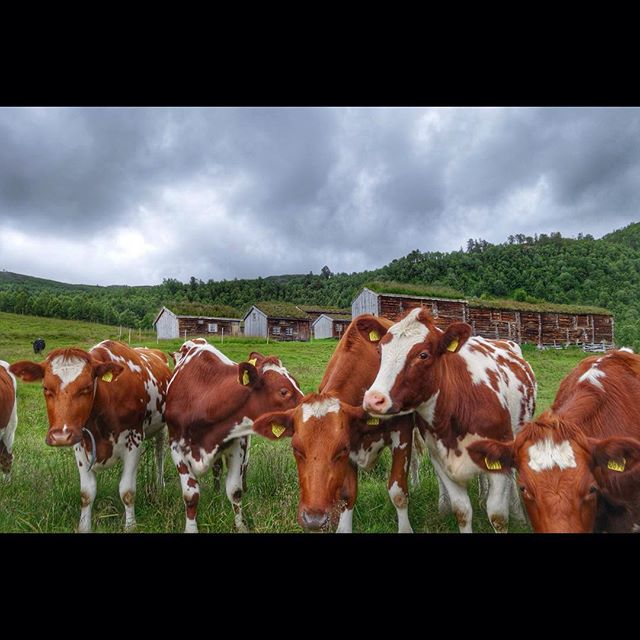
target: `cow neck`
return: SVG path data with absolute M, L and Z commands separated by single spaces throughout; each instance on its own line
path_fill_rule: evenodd
M 469 412 L 464 410 L 464 396 L 460 389 L 473 383 L 462 358 L 456 355 L 443 355 L 441 359 L 441 371 L 436 377 L 435 391 L 438 395 L 432 425 L 425 421 L 427 428 L 437 439 L 442 441 L 447 449 L 456 449 L 458 445 L 458 439 L 473 431 L 473 427 L 465 418 Z

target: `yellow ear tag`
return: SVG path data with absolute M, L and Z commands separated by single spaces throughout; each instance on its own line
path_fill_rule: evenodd
M 370 417 L 366 420 L 366 424 L 372 426 L 379 425 L 380 423 L 380 419 L 376 417 Z
M 380 340 L 380 336 L 378 332 L 376 330 L 372 330 L 371 332 L 370 330 L 369 337 L 370 341 L 378 341 Z
M 285 427 L 279 424 L 272 423 L 271 430 L 277 439 L 278 438 L 286 431 Z
M 111 382 L 113 378 L 113 374 L 111 371 L 107 371 L 100 379 L 106 382 Z
M 485 456 L 484 460 L 485 462 L 486 468 L 490 470 L 498 470 L 502 469 L 502 465 L 501 465 L 500 461 L 497 460 L 492 462 L 488 460 L 489 459 Z
M 623 458 L 621 463 L 615 460 L 609 460 L 607 466 L 608 469 L 618 472 L 622 472 L 625 470 L 626 460 L 627 459 Z
M 256 366 L 257 358 L 254 358 L 247 361 L 255 367 Z
M 459 340 L 457 338 L 453 340 L 452 341 L 448 346 L 447 349 L 448 350 L 452 352 L 453 352 L 457 349 L 459 344 Z
M 250 379 L 249 373 L 245 370 L 243 374 L 242 381 L 245 386 L 249 385 Z

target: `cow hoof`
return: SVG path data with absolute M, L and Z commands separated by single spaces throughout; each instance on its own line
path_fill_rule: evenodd
M 492 526 L 496 533 L 508 533 L 508 519 L 501 515 L 493 515 L 490 519 Z
M 239 522 L 241 523 L 236 523 L 234 524 L 234 528 L 237 533 L 249 533 L 249 530 L 245 522 Z

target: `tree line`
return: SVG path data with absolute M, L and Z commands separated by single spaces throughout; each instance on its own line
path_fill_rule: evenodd
M 616 342 L 640 348 L 640 223 L 635 223 L 597 240 L 589 235 L 567 238 L 558 233 L 529 236 L 522 234 L 511 236 L 502 244 L 493 244 L 481 239 L 469 239 L 465 247 L 451 253 L 414 251 L 377 270 L 354 273 L 333 273 L 325 264 L 320 274 L 287 275 L 253 279 L 213 280 L 204 281 L 193 277 L 186 283 L 170 277 L 157 286 L 133 287 L 100 287 L 67 285 L 27 277 L 11 278 L 0 272 L 0 310 L 34 315 L 83 320 L 137 328 L 150 328 L 159 307 L 188 303 L 229 305 L 242 313 L 253 303 L 262 300 L 280 300 L 294 303 L 349 307 L 354 296 L 367 281 L 385 279 L 409 283 L 424 283 L 452 288 L 463 292 L 466 296 L 510 298 L 528 302 L 546 301 L 555 303 L 593 305 L 608 308 L 616 315 Z

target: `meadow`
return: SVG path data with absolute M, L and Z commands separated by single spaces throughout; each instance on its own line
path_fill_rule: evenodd
M 15 439 L 12 479 L 7 483 L 0 482 L 0 532 L 72 532 L 76 528 L 80 510 L 79 479 L 72 450 L 48 447 L 44 442 L 47 420 L 41 385 L 18 381 L 18 426 Z M 271 442 L 254 435 L 252 439 L 246 492 L 243 498 L 245 516 L 253 533 L 301 532 L 296 520 L 298 496 L 297 474 L 289 440 Z M 88 349 L 105 338 L 118 339 L 119 327 L 73 321 L 0 313 L 0 358 L 11 363 L 23 359 L 40 361 L 55 347 L 76 346 Z M 136 510 L 138 532 L 179 533 L 184 529 L 184 509 L 177 473 L 166 448 L 164 469 L 165 489 L 156 495 L 151 490 L 154 467 L 151 443 L 144 442 L 145 449 L 139 468 Z M 245 360 L 251 351 L 278 356 L 297 379 L 304 393 L 316 390 L 328 361 L 337 344 L 332 340 L 292 343 L 267 342 L 262 339 L 240 338 L 226 339 L 223 344 L 215 337 L 209 341 L 235 361 Z M 386 449 L 373 470 L 359 473 L 359 491 L 353 521 L 354 532 L 396 532 L 396 513 L 388 498 L 386 483 L 390 467 L 390 454 Z M 550 405 L 561 380 L 586 354 L 578 348 L 540 351 L 526 344 L 523 350 L 538 379 L 537 415 Z M 437 483 L 427 456 L 421 463 L 419 486 L 410 490 L 409 516 L 415 532 L 436 533 L 458 532 L 454 516 L 441 517 L 437 510 Z M 123 532 L 124 510 L 117 491 L 121 465 L 98 474 L 98 491 L 93 512 L 93 531 L 98 532 Z M 207 474 L 200 482 L 202 492 L 198 513 L 200 532 L 233 532 L 233 512 L 223 492 L 214 488 L 212 474 Z M 157 344 L 155 333 L 137 331 L 131 335 L 131 346 L 159 347 L 167 353 L 177 350 L 183 340 L 164 340 Z M 476 483 L 471 486 L 474 532 L 493 532 L 485 512 L 478 507 Z M 45 352 L 35 357 L 30 343 L 37 337 L 43 337 L 48 345 Z M 511 520 L 510 532 L 527 532 L 529 528 Z M 122 334 L 123 341 L 128 342 L 128 331 Z

